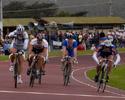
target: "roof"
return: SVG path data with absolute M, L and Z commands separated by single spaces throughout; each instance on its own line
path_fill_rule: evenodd
M 83 24 L 125 24 L 125 19 L 118 17 L 43 17 L 42 19 L 48 22 L 55 22 L 59 24 L 68 23 Z M 4 18 L 3 21 L 3 26 L 17 26 L 19 24 L 23 24 L 21 25 L 27 26 L 29 22 L 36 22 L 35 19 L 31 18 Z
M 32 18 L 4 18 L 3 21 L 3 26 L 18 26 L 16 25 L 21 24 L 25 26 L 28 25 L 29 22 L 37 22 Z
M 63 23 L 67 23 L 72 22 L 78 24 L 121 24 L 125 23 L 125 19 L 124 19 L 120 17 L 43 17 L 45 18 L 41 18 L 49 22 L 54 21 L 57 23 L 61 23 L 59 24 Z

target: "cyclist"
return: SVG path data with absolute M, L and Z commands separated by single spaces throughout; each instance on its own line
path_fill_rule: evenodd
M 25 29 L 23 25 L 19 25 L 15 28 L 17 29 L 13 31 L 14 32 L 9 33 L 8 37 L 13 39 L 12 40 L 10 47 L 10 51 L 11 53 L 9 57 L 11 62 L 11 65 L 9 69 L 11 71 L 13 71 L 14 65 L 14 61 L 15 57 L 14 53 L 21 51 L 25 51 L 27 49 L 28 45 L 28 40 L 29 42 L 28 35 L 28 34 L 25 30 Z M 18 74 L 17 83 L 23 83 L 22 79 L 21 78 L 22 71 L 24 59 L 24 55 L 21 55 L 19 58 L 19 70 Z
M 100 67 L 101 63 L 101 61 L 105 58 L 109 60 L 108 73 L 108 76 L 109 74 L 111 71 L 111 69 L 113 65 L 113 61 L 116 56 L 116 59 L 114 63 L 114 67 L 115 66 L 120 62 L 120 56 L 117 50 L 116 51 L 116 47 L 112 44 L 110 40 L 107 39 L 104 41 L 98 46 L 93 54 L 93 56 L 92 56 L 95 61 L 96 61 L 97 65 L 96 69 L 96 73 L 94 81 L 97 82 L 98 82 L 98 79 L 101 65 Z M 107 75 L 107 81 L 106 79 L 107 83 L 109 79 L 109 76 L 108 77 Z
M 78 64 L 77 57 L 77 42 L 74 38 L 73 40 L 73 36 L 70 32 L 68 35 L 67 33 L 67 38 L 63 41 L 62 46 L 62 59 L 61 60 L 63 65 L 64 65 L 66 55 L 67 56 L 68 56 L 72 57 L 76 64 L 77 62 Z M 63 66 L 63 67 L 64 67 L 65 66 Z
M 42 34 L 40 33 L 38 33 L 36 37 L 33 39 L 31 41 L 29 45 L 29 51 L 28 49 L 29 57 L 28 59 L 29 63 L 29 67 L 31 67 L 31 63 L 35 54 L 39 54 L 38 67 L 39 67 L 38 70 L 41 66 L 42 70 L 42 74 L 45 75 L 45 64 L 47 60 L 48 62 L 48 42 L 44 39 Z M 29 75 L 31 71 L 31 68 L 28 68 L 27 73 L 27 75 Z M 42 62 L 44 59 L 44 63 Z

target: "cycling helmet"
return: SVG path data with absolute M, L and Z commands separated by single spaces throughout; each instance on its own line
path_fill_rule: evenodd
M 108 38 L 112 43 L 113 41 L 113 36 L 109 35 L 108 34 Z
M 112 45 L 111 41 L 107 39 L 108 40 L 106 40 L 103 42 L 104 46 L 109 47 Z
M 67 35 L 68 40 L 69 39 L 73 39 L 73 35 L 70 33 L 68 34 Z
M 23 33 L 24 29 L 25 30 L 24 26 L 19 24 L 16 28 L 16 29 L 19 34 L 22 33 Z

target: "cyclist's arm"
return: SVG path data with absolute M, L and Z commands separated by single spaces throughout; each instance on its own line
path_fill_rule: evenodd
M 25 38 L 24 43 L 23 49 L 26 50 L 28 47 L 29 38 L 28 37 L 28 33 L 25 33 L 24 36 L 24 40 Z
M 74 40 L 73 49 L 74 47 L 74 57 L 77 58 L 77 42 L 78 41 Z
M 8 37 L 11 37 L 15 35 L 15 31 L 9 33 Z
M 92 56 L 92 57 L 97 64 L 99 64 L 99 61 L 97 57 L 97 52 L 94 52 Z
M 121 58 L 119 54 L 116 54 L 116 62 L 115 60 L 114 65 L 118 65 L 119 61 L 120 63 Z
M 64 57 L 67 56 L 67 51 L 66 46 L 67 48 L 67 41 L 65 39 L 62 44 L 62 58 L 66 58 Z
M 100 46 L 98 46 L 94 52 L 92 56 L 92 57 L 97 64 L 99 64 L 99 61 L 97 57 L 98 51 L 99 53 L 102 47 Z
M 67 54 L 66 46 L 63 46 L 62 49 L 62 56 L 64 59 Z
M 77 48 L 74 48 L 74 57 L 77 58 Z
M 32 52 L 33 46 L 30 44 L 29 43 L 28 52 L 29 55 L 33 53 Z
M 48 57 L 48 43 L 44 38 L 43 42 L 44 40 L 44 50 L 43 53 L 44 51 L 44 56 L 45 56 L 47 61 Z
M 116 56 L 116 61 L 115 59 L 114 65 L 118 65 L 119 61 L 120 63 L 121 58 L 116 48 L 112 48 L 113 51 L 115 56 Z
M 32 54 L 33 44 L 34 46 L 34 39 L 32 40 L 31 41 L 28 46 L 28 55 Z

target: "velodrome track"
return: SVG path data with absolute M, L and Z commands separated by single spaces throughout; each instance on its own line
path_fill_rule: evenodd
M 19 84 L 17 89 L 14 88 L 13 78 L 12 77 L 12 73 L 8 71 L 9 66 L 9 62 L 0 62 L 0 100 L 94 100 L 125 100 L 125 91 L 120 90 L 115 88 L 109 87 L 107 87 L 105 93 L 100 93 L 100 94 L 96 92 L 96 85 L 93 81 L 89 80 L 86 76 L 86 71 L 92 68 L 96 65 L 95 64 L 91 57 L 92 56 L 80 56 L 82 57 L 78 57 L 79 63 L 77 66 L 74 66 L 73 71 L 71 75 L 71 78 L 70 85 L 66 87 L 63 86 L 63 81 L 62 72 L 60 68 L 60 58 L 56 57 L 52 58 L 49 59 L 49 62 L 46 67 L 46 75 L 43 77 L 41 86 L 40 84 L 39 86 L 36 81 L 34 88 L 30 88 L 29 85 L 29 78 L 26 74 L 27 63 L 26 66 L 24 68 L 23 75 L 23 79 L 24 83 L 23 84 Z M 125 54 L 123 54 L 121 55 L 122 59 L 121 63 L 124 63 L 125 61 Z

